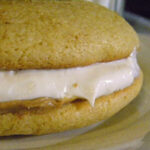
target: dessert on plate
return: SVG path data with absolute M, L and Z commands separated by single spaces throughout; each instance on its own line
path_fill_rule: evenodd
M 141 88 L 143 76 L 142 72 L 137 63 L 136 54 L 139 48 L 139 40 L 137 34 L 127 22 L 115 12 L 111 11 L 106 8 L 94 3 L 82 1 L 59 1 L 37 0 L 26 1 L 24 0 L 0 0 L 0 136 L 19 135 L 39 135 L 79 128 L 87 126 L 110 117 L 119 111 L 133 100 L 138 94 Z

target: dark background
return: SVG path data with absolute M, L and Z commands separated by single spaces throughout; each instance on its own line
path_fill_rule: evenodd
M 144 17 L 148 19 L 150 19 L 150 0 L 126 0 L 125 9 L 126 10 L 129 12 L 131 12 Z

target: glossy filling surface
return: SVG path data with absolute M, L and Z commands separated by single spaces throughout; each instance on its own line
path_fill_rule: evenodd
M 94 105 L 95 99 L 101 96 L 107 95 L 119 90 L 123 89 L 129 86 L 133 83 L 135 78 L 139 75 L 139 67 L 137 63 L 136 56 L 136 50 L 127 58 L 110 62 L 102 63 L 98 63 L 84 67 L 79 67 L 66 69 L 48 70 L 29 70 L 7 71 L 0 71 L 0 102 L 3 102 L 17 100 L 25 100 L 38 98 L 43 97 L 50 97 L 56 99 L 70 98 L 77 97 L 87 99 L 91 105 Z

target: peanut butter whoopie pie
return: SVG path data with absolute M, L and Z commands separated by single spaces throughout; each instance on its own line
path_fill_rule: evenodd
M 0 0 L 0 136 L 19 135 L 39 135 L 79 128 L 87 126 L 102 120 L 105 120 L 119 111 L 135 98 L 139 92 L 141 88 L 143 76 L 136 59 L 136 53 L 139 47 L 139 40 L 136 33 L 130 25 L 121 17 L 115 13 L 99 5 L 90 2 L 80 1 L 64 1 L 32 0 L 28 1 L 22 0 Z

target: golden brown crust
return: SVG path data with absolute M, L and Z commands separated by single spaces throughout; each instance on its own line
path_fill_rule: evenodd
M 97 99 L 94 107 L 90 107 L 92 106 L 86 101 L 76 101 L 72 102 L 62 105 L 59 107 L 54 107 L 49 109 L 43 109 L 42 107 L 38 109 L 31 109 L 23 111 L 19 110 L 18 112 L 14 113 L 10 113 L 0 114 L 0 136 L 17 135 L 31 135 L 29 134 L 35 135 L 46 134 L 54 132 L 59 132 L 67 130 L 72 129 L 83 127 L 99 121 L 104 120 L 111 116 L 117 112 L 125 106 L 136 97 L 139 92 L 141 88 L 143 77 L 142 72 L 139 77 L 135 79 L 134 83 L 129 87 L 114 93 L 107 96 L 104 96 Z
M 0 3 L 0 69 L 28 69 L 61 68 L 65 68 L 72 67 L 89 65 L 93 63 L 110 61 L 127 57 L 134 49 L 139 47 L 139 41 L 135 32 L 129 24 L 122 18 L 115 13 L 101 6 L 89 2 L 65 1 L 55 1 L 55 2 L 43 0 L 34 1 L 16 0 L 1 0 Z
M 0 114 L 11 113 L 15 113 L 19 111 L 26 110 L 36 109 L 43 108 L 49 108 L 58 107 L 68 103 L 74 101 L 78 99 L 78 100 L 83 101 L 83 99 L 77 98 L 75 97 L 71 99 L 65 99 L 67 98 L 61 99 L 57 99 L 49 98 L 41 97 L 43 98 L 39 98 L 30 100 L 16 100 L 5 102 L 0 102 Z

